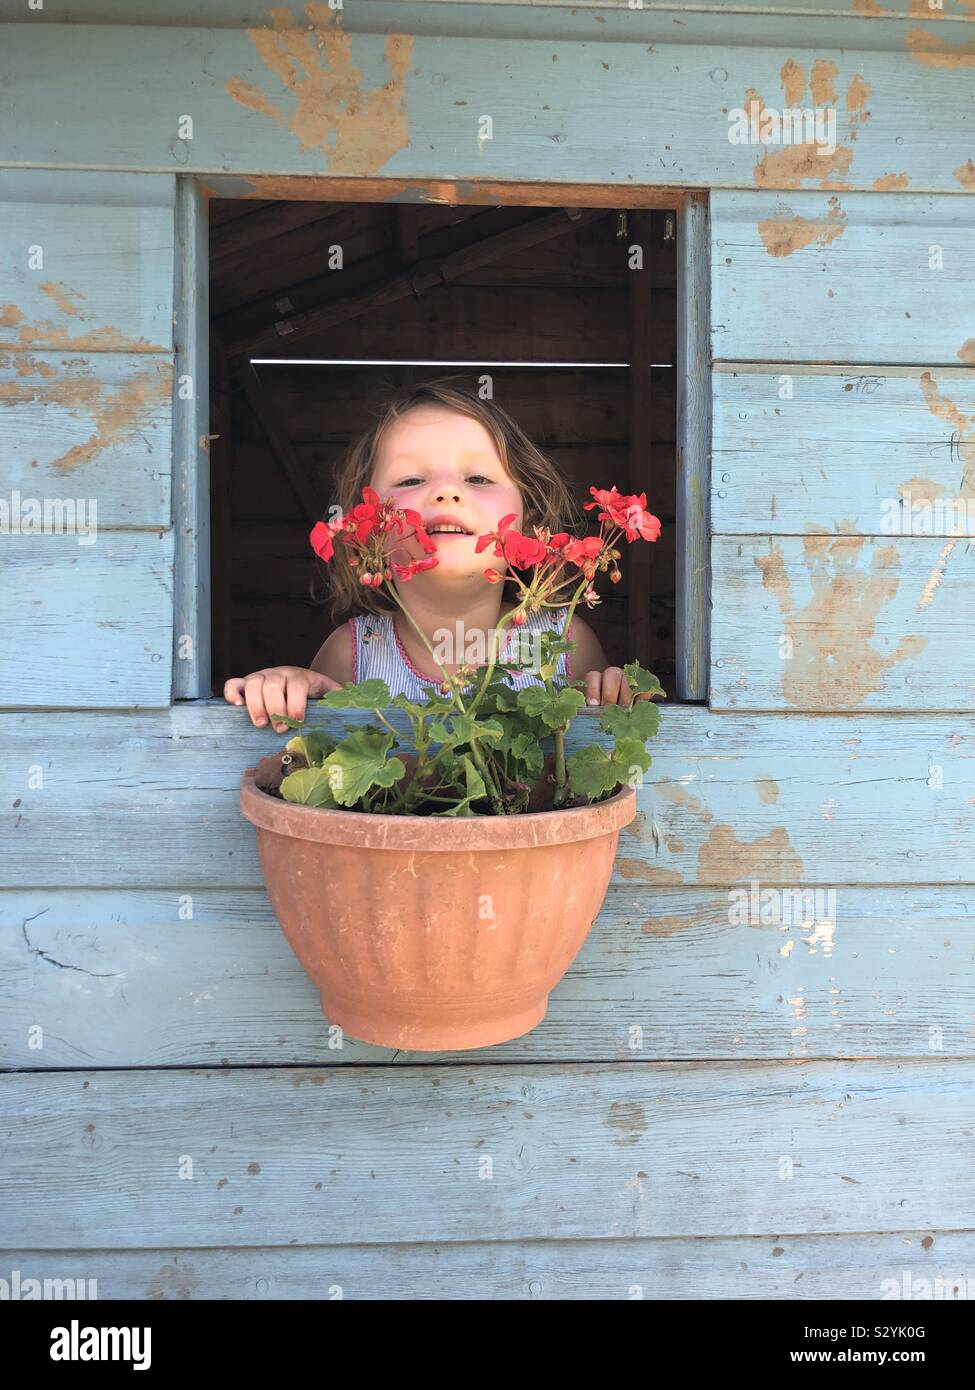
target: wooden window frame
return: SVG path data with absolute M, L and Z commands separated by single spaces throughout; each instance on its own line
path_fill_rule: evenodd
M 675 630 L 677 700 L 683 703 L 707 702 L 708 693 L 710 590 L 709 502 L 711 464 L 710 241 L 708 192 L 609 185 L 512 184 L 484 186 L 485 201 L 493 205 L 618 207 L 622 199 L 628 208 L 675 208 L 678 220 L 677 291 L 677 430 Z M 173 522 L 175 534 L 173 700 L 211 700 L 221 695 L 211 689 L 211 609 L 209 478 L 209 196 L 224 196 L 220 177 L 177 176 L 174 322 L 175 356 L 173 415 Z M 294 190 L 279 178 L 264 193 L 255 177 L 255 197 L 282 198 L 301 195 L 319 201 L 396 202 L 383 179 L 294 179 Z M 444 183 L 435 185 L 442 200 Z

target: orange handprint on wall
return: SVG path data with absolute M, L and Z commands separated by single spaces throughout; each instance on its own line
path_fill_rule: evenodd
M 825 142 L 813 137 L 771 149 L 766 147 L 753 172 L 755 187 L 798 189 L 804 182 L 815 181 L 824 189 L 844 189 L 852 186 L 846 179 L 854 154 L 853 146 L 860 127 L 870 117 L 865 104 L 872 88 L 858 73 L 849 84 L 845 96 L 845 109 L 849 130 L 846 142 Z M 781 113 L 807 111 L 827 120 L 834 129 L 837 123 L 838 107 L 835 85 L 838 69 L 834 62 L 824 59 L 815 59 L 809 77 L 809 100 L 805 101 L 807 82 L 805 67 L 790 58 L 783 65 L 780 72 L 783 100 Z M 743 109 L 760 125 L 771 111 L 753 87 L 746 92 Z M 810 137 L 808 121 L 803 134 Z

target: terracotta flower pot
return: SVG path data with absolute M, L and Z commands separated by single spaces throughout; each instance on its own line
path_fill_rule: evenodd
M 262 872 L 274 912 L 299 961 L 320 990 L 325 1018 L 358 1040 L 405 1050 L 458 1050 L 496 1045 L 532 1030 L 546 1014 L 548 995 L 574 961 L 604 901 L 621 828 L 636 815 L 636 791 L 627 787 L 598 805 L 504 817 L 453 818 L 385 815 L 301 806 L 260 791 L 249 768 L 242 778 L 240 804 L 243 815 L 256 826 Z

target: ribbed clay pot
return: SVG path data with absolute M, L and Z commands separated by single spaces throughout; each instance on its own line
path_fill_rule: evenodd
M 249 768 L 242 778 L 240 805 L 244 816 L 256 826 L 261 867 L 273 912 L 300 962 L 320 991 L 325 1018 L 356 1039 L 396 1049 L 436 1051 L 488 1047 L 527 1033 L 545 1017 L 549 994 L 575 959 L 604 901 L 621 828 L 636 815 L 636 791 L 627 787 L 598 805 L 523 815 L 459 818 L 393 816 L 301 806 L 260 791 Z

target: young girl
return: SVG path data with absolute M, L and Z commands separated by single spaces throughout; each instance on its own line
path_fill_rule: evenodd
M 354 442 L 336 476 L 337 500 L 343 514 L 357 505 L 367 484 L 400 507 L 418 511 L 436 545 L 437 564 L 394 587 L 439 658 L 445 632 L 461 638 L 442 665 L 453 675 L 468 657 L 467 641 L 481 639 L 476 664 L 486 662 L 488 641 L 501 616 L 517 605 L 504 583 L 489 583 L 483 574 L 488 567 L 507 575 L 506 560 L 495 557 L 493 546 L 476 554 L 476 538 L 496 531 L 500 518 L 514 513 L 513 529 L 532 537 L 534 524 L 555 532 L 573 529 L 566 522 L 580 516 L 564 479 L 504 410 L 445 378 L 407 390 L 387 403 L 375 425 Z M 416 631 L 383 591 L 364 587 L 339 544 L 329 569 L 333 592 L 332 617 L 355 608 L 361 610 L 331 633 L 308 668 L 283 665 L 226 681 L 223 695 L 229 703 L 246 705 L 254 726 L 266 726 L 273 711 L 303 721 L 307 702 L 345 684 L 377 676 L 386 681 L 393 696 L 400 692 L 421 703 L 436 691 L 444 677 Z M 584 677 L 587 704 L 630 703 L 631 694 L 621 668 L 608 666 L 599 640 L 576 612 L 567 635 L 577 648 L 559 659 L 558 678 L 566 682 Z M 561 632 L 567 608 L 530 613 L 519 633 L 511 624 L 504 629 L 500 660 L 546 628 Z M 401 563 L 425 558 L 416 538 L 403 536 L 394 557 Z M 511 671 L 506 678 L 514 690 L 541 682 L 530 670 Z M 274 720 L 274 732 L 285 732 L 289 726 Z

